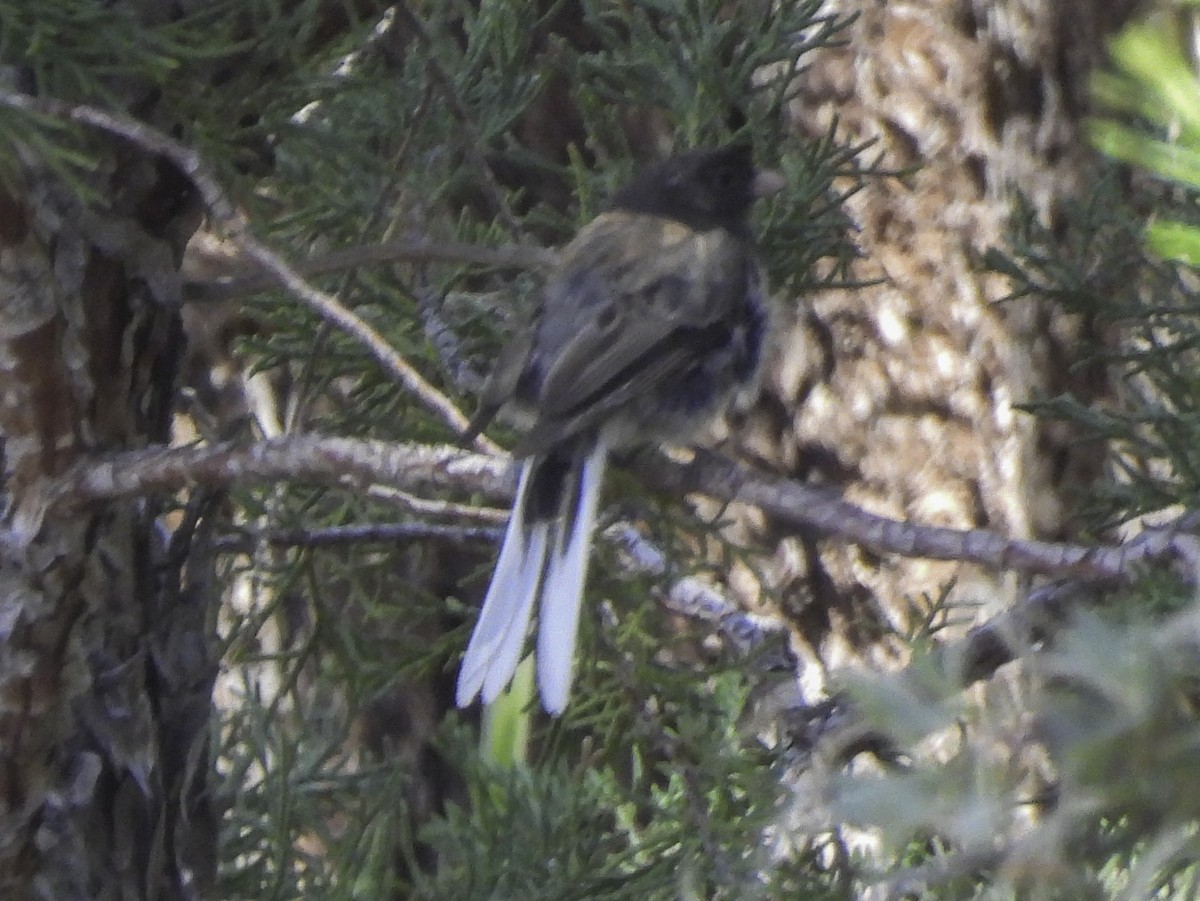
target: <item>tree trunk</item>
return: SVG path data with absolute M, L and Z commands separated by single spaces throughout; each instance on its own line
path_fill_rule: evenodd
M 999 304 L 1012 286 L 980 263 L 984 250 L 1002 245 L 1020 194 L 1049 225 L 1062 216 L 1065 202 L 1083 195 L 1099 170 L 1099 159 L 1083 135 L 1090 72 L 1103 58 L 1105 42 L 1134 5 L 1110 0 L 1014 0 L 944 3 L 937 0 L 849 1 L 835 4 L 840 13 L 857 15 L 841 46 L 822 49 L 802 76 L 792 112 L 801 131 L 819 137 L 836 121 L 843 139 L 869 145 L 860 158 L 898 176 L 870 178 L 847 202 L 863 254 L 850 275 L 860 287 L 817 294 L 781 339 L 783 357 L 767 382 L 778 401 L 759 434 L 776 435 L 777 465 L 810 479 L 842 486 L 848 499 L 887 516 L 938 526 L 993 529 L 1015 537 L 1060 537 L 1070 534 L 1069 501 L 1099 473 L 1097 449 L 1078 447 L 1068 429 L 1021 412 L 1017 405 L 1069 391 L 1083 399 L 1108 391 L 1101 370 L 1075 369 L 1087 325 L 1037 297 Z M 787 596 L 790 584 L 815 601 L 794 613 L 817 661 L 839 659 L 845 648 L 872 647 L 871 636 L 906 627 L 913 614 L 912 601 L 956 579 L 954 599 L 999 603 L 1017 587 L 991 573 L 949 563 L 881 559 L 860 547 L 787 537 L 776 551 L 772 587 Z
M 12 141 L 20 175 L 0 183 L 0 431 L 3 466 L 0 506 L 0 898 L 165 899 L 198 897 L 215 878 L 217 818 L 207 787 L 218 590 L 210 538 L 215 497 L 197 490 L 180 512 L 150 498 L 69 513 L 46 503 L 51 482 L 74 465 L 102 454 L 168 444 L 182 350 L 180 264 L 204 213 L 193 185 L 175 166 L 111 135 L 87 134 L 89 167 L 66 176 L 38 153 L 45 145 Z M 31 94 L 66 89 L 173 135 L 227 128 L 226 153 L 239 153 L 242 166 L 271 164 L 270 150 L 252 128 L 267 90 L 321 59 L 330 43 L 379 16 L 387 5 L 370 0 L 286 1 L 265 6 L 141 3 L 97 12 L 93 30 L 65 28 L 67 10 L 44 31 L 67 42 L 51 51 L 7 40 L 3 78 Z M 168 98 L 181 94 L 208 98 L 181 113 Z M 202 124 L 180 119 L 188 114 L 208 117 Z M 50 97 L 68 105 L 79 97 Z
M 181 337 L 177 303 L 169 287 L 187 239 L 200 220 L 194 194 L 177 171 L 131 148 L 110 145 L 97 189 L 110 205 L 85 205 L 51 171 L 31 164 L 19 189 L 0 194 L 0 347 L 0 432 L 4 437 L 3 533 L 0 537 L 0 765 L 0 895 L 7 899 L 192 898 L 213 879 L 216 821 L 206 789 L 210 694 L 215 664 L 209 625 L 211 560 L 195 550 L 202 542 L 205 517 L 193 513 L 167 543 L 157 503 L 147 501 L 67 514 L 45 505 L 49 482 L 86 456 L 167 442 Z

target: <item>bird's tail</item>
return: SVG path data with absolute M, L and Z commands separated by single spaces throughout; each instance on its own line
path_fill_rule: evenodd
M 566 706 L 570 688 L 579 613 L 606 457 L 606 446 L 600 441 L 585 449 L 557 450 L 547 455 L 528 458 L 522 465 L 516 498 L 489 589 L 461 665 L 456 694 L 457 706 L 467 706 L 479 693 L 488 704 L 508 685 L 519 662 L 535 600 L 539 602 L 539 633 L 537 645 L 537 675 L 543 705 L 550 714 L 559 715 Z

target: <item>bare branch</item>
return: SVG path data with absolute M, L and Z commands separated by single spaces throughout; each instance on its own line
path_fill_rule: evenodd
M 649 483 L 676 493 L 701 492 L 717 499 L 754 504 L 783 523 L 824 536 L 859 543 L 882 553 L 975 563 L 987 567 L 1089 582 L 1130 580 L 1141 565 L 1160 560 L 1183 560 L 1189 578 L 1200 579 L 1195 570 L 1199 553 L 1191 532 L 1200 526 L 1200 513 L 1187 514 L 1166 527 L 1146 530 L 1137 539 L 1116 546 L 1086 545 L 1016 539 L 983 529 L 957 530 L 894 520 L 871 514 L 825 490 L 755 472 L 707 452 L 697 452 L 691 462 L 681 463 L 653 453 L 641 453 L 634 461 L 636 471 Z M 258 481 L 302 480 L 362 489 L 373 485 L 414 492 L 434 490 L 484 494 L 499 499 L 510 499 L 515 483 L 511 462 L 507 457 L 480 455 L 449 447 L 310 436 L 295 436 L 244 446 L 229 443 L 203 447 L 135 451 L 86 462 L 59 479 L 50 493 L 50 504 L 65 508 L 195 485 L 218 487 Z
M 423 406 L 460 435 L 466 431 L 468 420 L 449 398 L 430 383 L 369 324 L 339 302 L 336 297 L 313 287 L 290 264 L 253 235 L 249 221 L 234 205 L 214 174 L 197 151 L 133 117 L 84 105 L 71 105 L 45 97 L 36 97 L 0 88 L 0 105 L 81 124 L 127 140 L 145 151 L 165 157 L 184 173 L 200 193 L 211 218 L 248 259 L 254 262 L 323 319 L 352 337 Z M 495 452 L 500 449 L 484 436 L 476 436 L 474 444 L 479 450 Z
M 437 262 L 474 265 L 491 268 L 522 269 L 542 269 L 551 266 L 555 258 L 554 252 L 543 247 L 517 244 L 495 247 L 418 238 L 336 250 L 295 264 L 294 269 L 303 276 L 308 277 L 367 266 L 400 262 Z M 188 302 L 212 302 L 233 299 L 277 287 L 278 279 L 270 275 L 235 269 L 230 273 L 211 279 L 184 282 L 183 299 Z
M 683 465 L 653 453 L 639 454 L 636 468 L 652 483 L 675 493 L 700 492 L 722 500 L 734 500 L 756 506 L 782 523 L 825 536 L 840 537 L 879 552 L 903 556 L 974 563 L 990 568 L 1088 580 L 1127 579 L 1139 563 L 1184 552 L 1174 533 L 1156 535 L 1153 540 L 1114 546 L 1093 546 L 1012 538 L 984 529 L 963 530 L 915 524 L 872 514 L 836 496 L 830 490 L 750 471 L 712 453 L 698 450 L 691 461 Z
M 459 503 L 423 497 L 385 485 L 374 484 L 367 487 L 366 492 L 372 499 L 380 500 L 407 511 L 421 516 L 453 519 L 457 521 L 469 520 L 492 525 L 503 525 L 508 519 L 508 510 L 494 507 L 481 507 L 477 505 Z
M 50 505 L 64 512 L 94 503 L 160 492 L 170 492 L 197 485 L 213 488 L 260 482 L 299 481 L 346 487 L 359 491 L 375 483 L 413 491 L 450 490 L 485 494 L 495 497 L 511 497 L 515 482 L 510 461 L 505 458 L 467 453 L 458 448 L 296 435 L 244 446 L 230 442 L 210 446 L 132 451 L 84 462 L 57 480 L 50 492 Z
M 772 634 L 777 634 L 786 627 L 782 621 L 746 612 L 710 584 L 694 576 L 686 576 L 672 582 L 662 600 L 663 605 L 674 613 L 715 626 L 734 649 L 743 656 L 762 646 Z M 641 574 L 659 577 L 668 575 L 666 556 L 629 523 L 621 520 L 604 530 L 604 537 L 622 549 L 625 571 L 632 575 Z

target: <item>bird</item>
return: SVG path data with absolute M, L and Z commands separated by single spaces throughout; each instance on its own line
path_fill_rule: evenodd
M 520 465 L 514 503 L 489 587 L 460 666 L 456 690 L 457 707 L 468 707 L 479 695 L 490 704 L 510 682 L 523 652 L 535 606 L 539 612 L 535 656 L 538 688 L 544 710 L 557 717 L 568 705 L 582 598 L 604 471 L 610 451 L 652 443 L 685 440 L 732 404 L 754 392 L 769 324 L 766 281 L 747 216 L 753 204 L 785 187 L 781 173 L 755 167 L 750 142 L 742 141 L 681 153 L 648 168 L 614 193 L 608 204 L 564 248 L 546 282 L 530 324 L 508 343 L 482 392 L 480 406 L 467 431 L 473 438 L 502 410 L 511 411 L 525 432 L 512 450 Z

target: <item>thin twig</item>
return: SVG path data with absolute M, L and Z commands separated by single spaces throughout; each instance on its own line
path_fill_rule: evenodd
M 249 221 L 234 205 L 213 172 L 197 151 L 135 118 L 85 105 L 71 105 L 46 97 L 35 97 L 0 88 L 0 105 L 26 112 L 49 116 L 84 125 L 127 140 L 145 151 L 160 155 L 171 161 L 192 183 L 200 194 L 211 218 L 248 259 L 253 261 L 323 319 L 357 340 L 419 403 L 459 434 L 466 432 L 468 420 L 449 398 L 431 384 L 370 325 L 338 301 L 336 297 L 313 287 L 290 264 L 253 235 Z M 482 435 L 475 438 L 474 445 L 481 450 L 494 453 L 499 452 L 499 447 Z
M 506 523 L 509 511 L 493 507 L 485 507 L 417 496 L 411 492 L 403 491 L 392 486 L 373 484 L 366 489 L 367 495 L 375 500 L 380 500 L 397 507 L 422 516 L 453 519 L 457 521 L 470 520 L 493 525 Z
M 485 384 L 484 377 L 472 367 L 463 351 L 462 342 L 457 330 L 451 327 L 444 316 L 445 296 L 432 290 L 422 274 L 416 277 L 408 290 L 417 300 L 419 312 L 426 338 L 437 354 L 442 369 L 453 384 L 462 391 L 473 394 L 480 394 Z
M 747 613 L 712 585 L 693 575 L 680 578 L 673 578 L 662 599 L 663 605 L 674 613 L 715 626 L 733 649 L 742 657 L 764 645 L 772 634 L 776 634 L 786 628 L 782 620 Z M 647 575 L 660 578 L 670 575 L 666 555 L 629 523 L 620 521 L 605 529 L 603 535 L 623 551 L 623 568 L 630 575 Z
M 543 269 L 553 265 L 555 252 L 542 247 L 518 244 L 496 247 L 423 239 L 407 239 L 379 244 L 341 249 L 293 264 L 293 268 L 303 276 L 309 277 L 368 266 L 400 262 L 437 262 L 474 265 L 491 268 L 518 269 Z M 279 281 L 271 275 L 235 271 L 213 279 L 184 282 L 183 299 L 188 302 L 214 302 L 242 297 L 276 287 Z

